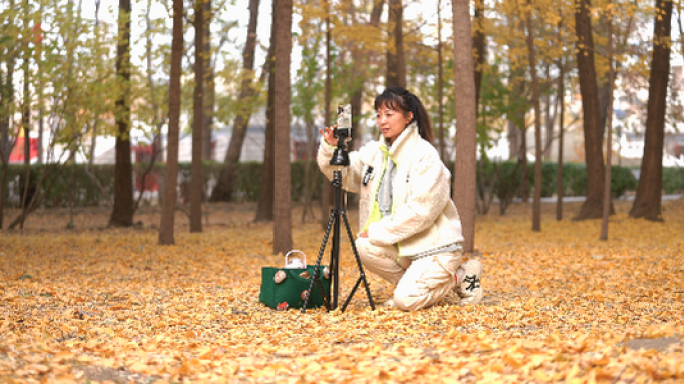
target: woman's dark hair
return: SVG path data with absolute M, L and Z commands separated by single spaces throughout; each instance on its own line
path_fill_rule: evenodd
M 394 86 L 386 89 L 379 95 L 375 98 L 374 107 L 376 111 L 383 106 L 390 109 L 400 111 L 406 115 L 409 111 L 413 113 L 413 120 L 410 122 L 416 121 L 418 126 L 421 137 L 432 144 L 434 141 L 434 135 L 432 129 L 430 120 L 427 112 L 421 101 L 412 93 L 402 87 Z

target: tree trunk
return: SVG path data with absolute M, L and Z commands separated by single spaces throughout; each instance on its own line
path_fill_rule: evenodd
M 558 96 L 560 104 L 559 129 L 558 154 L 557 169 L 557 193 L 556 216 L 557 220 L 561 221 L 563 217 L 563 198 L 564 194 L 563 175 L 563 166 L 564 124 L 565 104 L 564 91 L 565 93 L 564 64 L 561 58 L 559 61 L 559 83 Z
M 171 62 L 169 93 L 169 107 L 166 166 L 164 172 L 164 181 L 161 218 L 159 232 L 159 245 L 170 245 L 174 244 L 175 207 L 177 194 L 178 162 L 178 148 L 181 86 L 180 79 L 182 70 L 181 65 L 183 50 L 183 0 L 173 0 L 173 16 Z
M 15 64 L 15 57 L 14 50 L 5 56 L 6 74 L 4 78 L 0 77 L 0 159 L 3 169 L 3 176 L 0 182 L 0 229 L 3 229 L 4 215 L 5 196 L 7 193 L 7 172 L 9 157 L 14 143 L 9 139 L 10 119 L 14 97 L 13 77 Z M 10 0 L 10 6 L 13 7 L 14 3 Z
M 119 40 L 117 46 L 116 66 L 118 81 L 117 85 L 120 89 L 119 96 L 116 101 L 116 111 L 115 116 L 117 131 L 115 146 L 115 177 L 114 200 L 112 211 L 109 222 L 109 227 L 131 226 L 133 222 L 133 191 L 131 153 L 129 134 L 130 130 L 130 107 L 129 103 L 130 85 L 130 25 L 131 5 L 130 0 L 119 0 L 119 19 L 118 23 L 119 33 Z
M 584 144 L 587 172 L 587 191 L 586 200 L 582 206 L 580 213 L 573 219 L 577 220 L 598 218 L 602 217 L 603 197 L 604 171 L 602 143 L 602 130 L 600 124 L 600 116 L 597 81 L 594 60 L 594 47 L 590 14 L 591 0 L 575 0 L 580 3 L 575 12 L 578 54 L 577 58 L 584 119 Z
M 193 116 L 191 173 L 190 190 L 190 233 L 202 232 L 202 224 L 201 220 L 202 216 L 202 191 L 203 183 L 202 154 L 202 146 L 204 126 L 204 85 L 205 81 L 204 74 L 206 56 L 204 50 L 205 46 L 204 42 L 205 34 L 205 12 L 203 0 L 195 0 L 195 17 L 194 21 L 195 37 L 195 60 L 194 64 L 195 80 L 195 85 L 193 99 Z
M 30 87 L 29 66 L 30 58 L 29 43 L 27 38 L 24 53 L 24 60 L 22 68 L 23 74 L 23 88 L 22 113 L 21 120 L 24 139 L 23 143 L 24 163 L 28 167 L 30 164 L 30 115 L 31 111 L 30 100 Z M 25 30 L 29 30 L 28 22 L 25 18 L 24 25 Z M 27 7 L 28 9 L 28 0 L 26 2 Z M 29 12 L 27 8 L 25 12 Z
M 662 166 L 665 118 L 668 84 L 670 69 L 670 57 L 672 2 L 665 0 L 657 0 L 652 61 L 649 83 L 649 97 L 647 107 L 647 117 L 645 138 L 644 155 L 642 159 L 641 170 L 636 197 L 629 215 L 635 218 L 643 218 L 653 221 L 663 221 L 661 206 L 662 202 Z
M 528 5 L 529 8 L 526 19 L 527 29 L 527 41 L 531 81 L 532 97 L 534 112 L 535 144 L 534 188 L 532 230 L 535 231 L 541 231 L 541 200 L 542 170 L 541 165 L 542 161 L 541 124 L 540 98 L 539 91 L 539 87 L 536 69 L 536 62 L 534 42 L 534 32 L 532 22 L 532 7 L 529 0 Z
M 456 154 L 454 174 L 453 199 L 459 212 L 462 224 L 464 240 L 463 248 L 465 253 L 470 253 L 474 251 L 476 188 L 476 115 L 474 68 L 472 50 L 472 36 L 469 9 L 469 1 L 463 0 L 452 0 L 453 22 L 455 82 L 455 110 L 458 123 L 456 134 Z
M 612 152 L 612 126 L 613 104 L 613 87 L 615 76 L 615 71 L 613 65 L 613 23 L 610 9 L 607 16 L 608 22 L 608 52 L 609 74 L 609 82 L 608 86 L 609 90 L 608 99 L 607 117 L 606 156 L 606 164 L 604 188 L 604 198 L 602 224 L 602 229 L 600 237 L 601 240 L 608 240 L 608 230 L 610 210 L 611 194 Z M 607 3 L 610 7 L 611 2 Z
M 264 221 L 272 221 L 274 216 L 273 207 L 274 207 L 275 159 L 275 108 L 275 82 L 274 67 L 276 58 L 277 28 L 277 24 L 279 21 L 277 17 L 277 4 L 273 1 L 272 8 L 272 20 L 269 53 L 268 55 L 269 65 L 268 80 L 267 115 L 265 138 L 263 168 L 260 196 L 257 205 L 257 210 L 255 218 L 255 222 Z
M 403 9 L 402 0 L 389 0 L 388 7 L 389 25 L 392 30 L 391 40 L 393 44 L 391 44 L 387 51 L 387 60 L 386 87 L 395 86 L 406 87 L 406 64 L 403 45 L 403 34 L 402 30 L 403 22 Z
M 277 0 L 275 16 L 279 19 L 276 28 L 275 82 L 274 115 L 275 119 L 274 150 L 275 167 L 274 188 L 274 199 L 273 254 L 285 254 L 292 249 L 292 218 L 290 128 L 290 104 L 291 100 L 290 65 L 292 46 L 292 32 L 293 0 Z
M 521 179 L 519 189 L 519 196 L 524 203 L 527 203 L 529 199 L 529 177 L 528 179 L 529 171 L 527 157 L 527 138 L 526 134 L 527 128 L 525 125 L 525 109 L 520 109 L 516 112 L 519 114 L 518 121 L 522 122 L 522 126 L 519 131 L 519 146 L 517 154 L 517 160 L 520 165 L 521 175 Z
M 543 149 L 543 157 L 545 161 L 549 161 L 551 158 L 551 149 L 552 147 L 555 115 L 551 113 L 551 107 L 553 103 L 552 101 L 551 88 L 553 83 L 551 77 L 550 68 L 550 64 L 545 64 L 545 70 L 546 80 L 549 85 L 549 90 L 545 92 L 544 101 L 544 129 L 545 133 Z
M 237 114 L 234 123 L 231 138 L 217 182 L 212 192 L 210 201 L 231 201 L 234 180 L 235 166 L 239 159 L 252 110 L 246 107 Z M 253 72 L 256 41 L 256 34 L 258 15 L 259 0 L 250 0 L 249 6 L 250 16 L 248 27 L 246 43 L 243 50 L 243 74 L 240 91 L 238 98 L 238 105 L 250 104 L 247 101 L 253 96 L 254 92 L 252 85 Z M 270 73 L 270 59 L 267 57 L 267 63 L 264 70 L 266 73 Z
M 211 30 L 210 28 L 212 19 L 211 8 L 211 0 L 204 0 L 204 13 L 203 17 L 205 26 L 203 27 L 204 35 L 203 42 L 205 59 L 203 60 L 204 66 L 204 91 L 203 95 L 204 115 L 202 131 L 202 159 L 208 161 L 212 160 L 213 149 L 211 145 L 212 141 L 213 114 L 215 101 L 214 69 L 210 59 L 211 45 Z

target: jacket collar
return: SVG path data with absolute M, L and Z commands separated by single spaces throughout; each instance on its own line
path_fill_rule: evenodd
M 408 125 L 391 146 L 388 151 L 390 155 L 398 163 L 402 162 L 402 157 L 405 157 L 415 146 L 421 138 L 419 134 L 418 127 L 416 122 L 413 122 Z M 382 138 L 383 143 L 382 146 L 386 148 L 388 147 L 387 141 Z

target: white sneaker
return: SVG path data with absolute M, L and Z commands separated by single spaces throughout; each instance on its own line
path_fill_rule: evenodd
M 461 305 L 477 304 L 481 301 L 484 295 L 483 289 L 481 287 L 480 280 L 482 273 L 482 265 L 479 260 L 471 259 L 461 265 L 457 271 L 455 278 L 456 280 L 456 291 L 461 299 Z

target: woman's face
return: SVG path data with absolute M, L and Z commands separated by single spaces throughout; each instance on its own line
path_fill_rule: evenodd
M 391 145 L 393 144 L 413 118 L 412 112 L 409 112 L 405 115 L 402 111 L 391 109 L 386 106 L 381 106 L 376 112 L 377 121 L 384 138 L 389 140 Z

